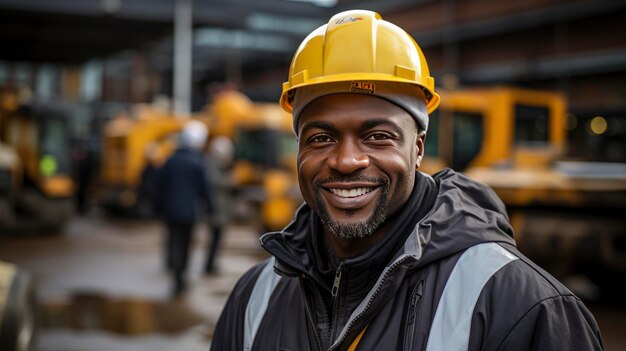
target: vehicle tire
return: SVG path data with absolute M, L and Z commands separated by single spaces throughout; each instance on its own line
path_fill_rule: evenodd
M 0 261 L 0 350 L 7 351 L 29 351 L 34 349 L 34 344 L 36 328 L 36 312 L 35 291 L 34 284 L 30 275 L 14 266 Z

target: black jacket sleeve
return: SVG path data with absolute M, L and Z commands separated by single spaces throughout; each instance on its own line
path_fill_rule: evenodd
M 257 279 L 261 272 L 267 261 L 263 261 L 252 268 L 242 276 L 234 288 L 218 320 L 213 336 L 211 347 L 211 351 L 218 351 L 243 350 L 243 331 L 246 307 Z
M 495 273 L 485 287 L 475 307 L 470 338 L 470 350 L 525 350 L 579 350 L 583 351 L 603 349 L 599 328 L 591 312 L 584 306 L 583 302 L 557 280 L 518 252 L 520 259 L 510 263 Z
M 152 208 L 157 216 L 163 218 L 165 215 L 165 203 L 168 199 L 166 197 L 167 192 L 166 188 L 169 181 L 168 176 L 169 178 L 170 168 L 167 161 L 161 168 L 157 169 L 156 174 L 155 188 L 154 195 L 152 199 Z
M 599 329 L 592 315 L 581 302 L 574 296 L 558 296 L 541 301 L 524 316 L 517 323 L 499 346 L 497 350 L 582 350 L 603 350 L 602 340 Z

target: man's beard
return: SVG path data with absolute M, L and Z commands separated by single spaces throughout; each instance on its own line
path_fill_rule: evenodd
M 363 176 L 346 179 L 341 179 L 344 181 L 372 181 L 382 184 L 382 192 L 378 199 L 375 207 L 372 213 L 364 222 L 351 224 L 334 221 L 331 217 L 323 200 L 322 200 L 320 191 L 316 192 L 315 198 L 318 211 L 318 215 L 323 225 L 329 229 L 334 235 L 341 239 L 363 239 L 371 236 L 374 232 L 386 219 L 386 202 L 389 190 L 389 182 L 384 179 L 377 179 L 362 177 Z M 335 178 L 325 180 L 319 183 L 320 184 L 339 180 Z M 350 216 L 357 211 L 344 211 Z

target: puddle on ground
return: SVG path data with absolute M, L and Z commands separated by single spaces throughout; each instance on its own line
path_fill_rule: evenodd
M 66 300 L 46 301 L 40 305 L 39 326 L 43 328 L 68 328 L 80 330 L 91 329 L 99 329 L 123 335 L 139 335 L 151 333 L 157 333 L 176 334 L 202 324 L 207 325 L 207 332 L 213 329 L 206 320 L 192 310 L 182 301 L 153 301 L 135 298 L 111 297 L 96 293 L 76 293 Z

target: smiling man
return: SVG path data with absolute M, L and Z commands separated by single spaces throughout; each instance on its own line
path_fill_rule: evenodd
M 374 96 L 354 94 L 335 94 L 322 96 L 307 104 L 299 102 L 300 94 L 308 94 L 307 89 L 303 88 L 296 97 L 296 103 L 307 106 L 298 116 L 297 132 L 299 144 L 299 180 L 303 196 L 314 212 L 319 216 L 326 241 L 336 256 L 346 258 L 356 256 L 383 238 L 386 232 L 384 225 L 388 216 L 395 214 L 407 201 L 411 194 L 416 176 L 416 167 L 423 154 L 423 133 L 419 134 L 417 126 L 410 114 L 395 104 Z
M 249 270 L 238 282 L 218 322 L 212 343 L 212 350 L 596 350 L 603 349 L 600 333 L 594 318 L 579 299 L 516 249 L 512 231 L 503 205 L 492 190 L 448 169 L 431 177 L 418 171 L 424 152 L 429 113 L 437 108 L 439 100 L 422 51 L 408 34 L 370 11 L 348 11 L 336 15 L 306 38 L 294 56 L 281 98 L 282 107 L 293 114 L 293 128 L 299 143 L 298 170 L 300 188 L 305 201 L 295 215 L 293 222 L 281 231 L 263 235 L 261 244 L 273 257 Z

